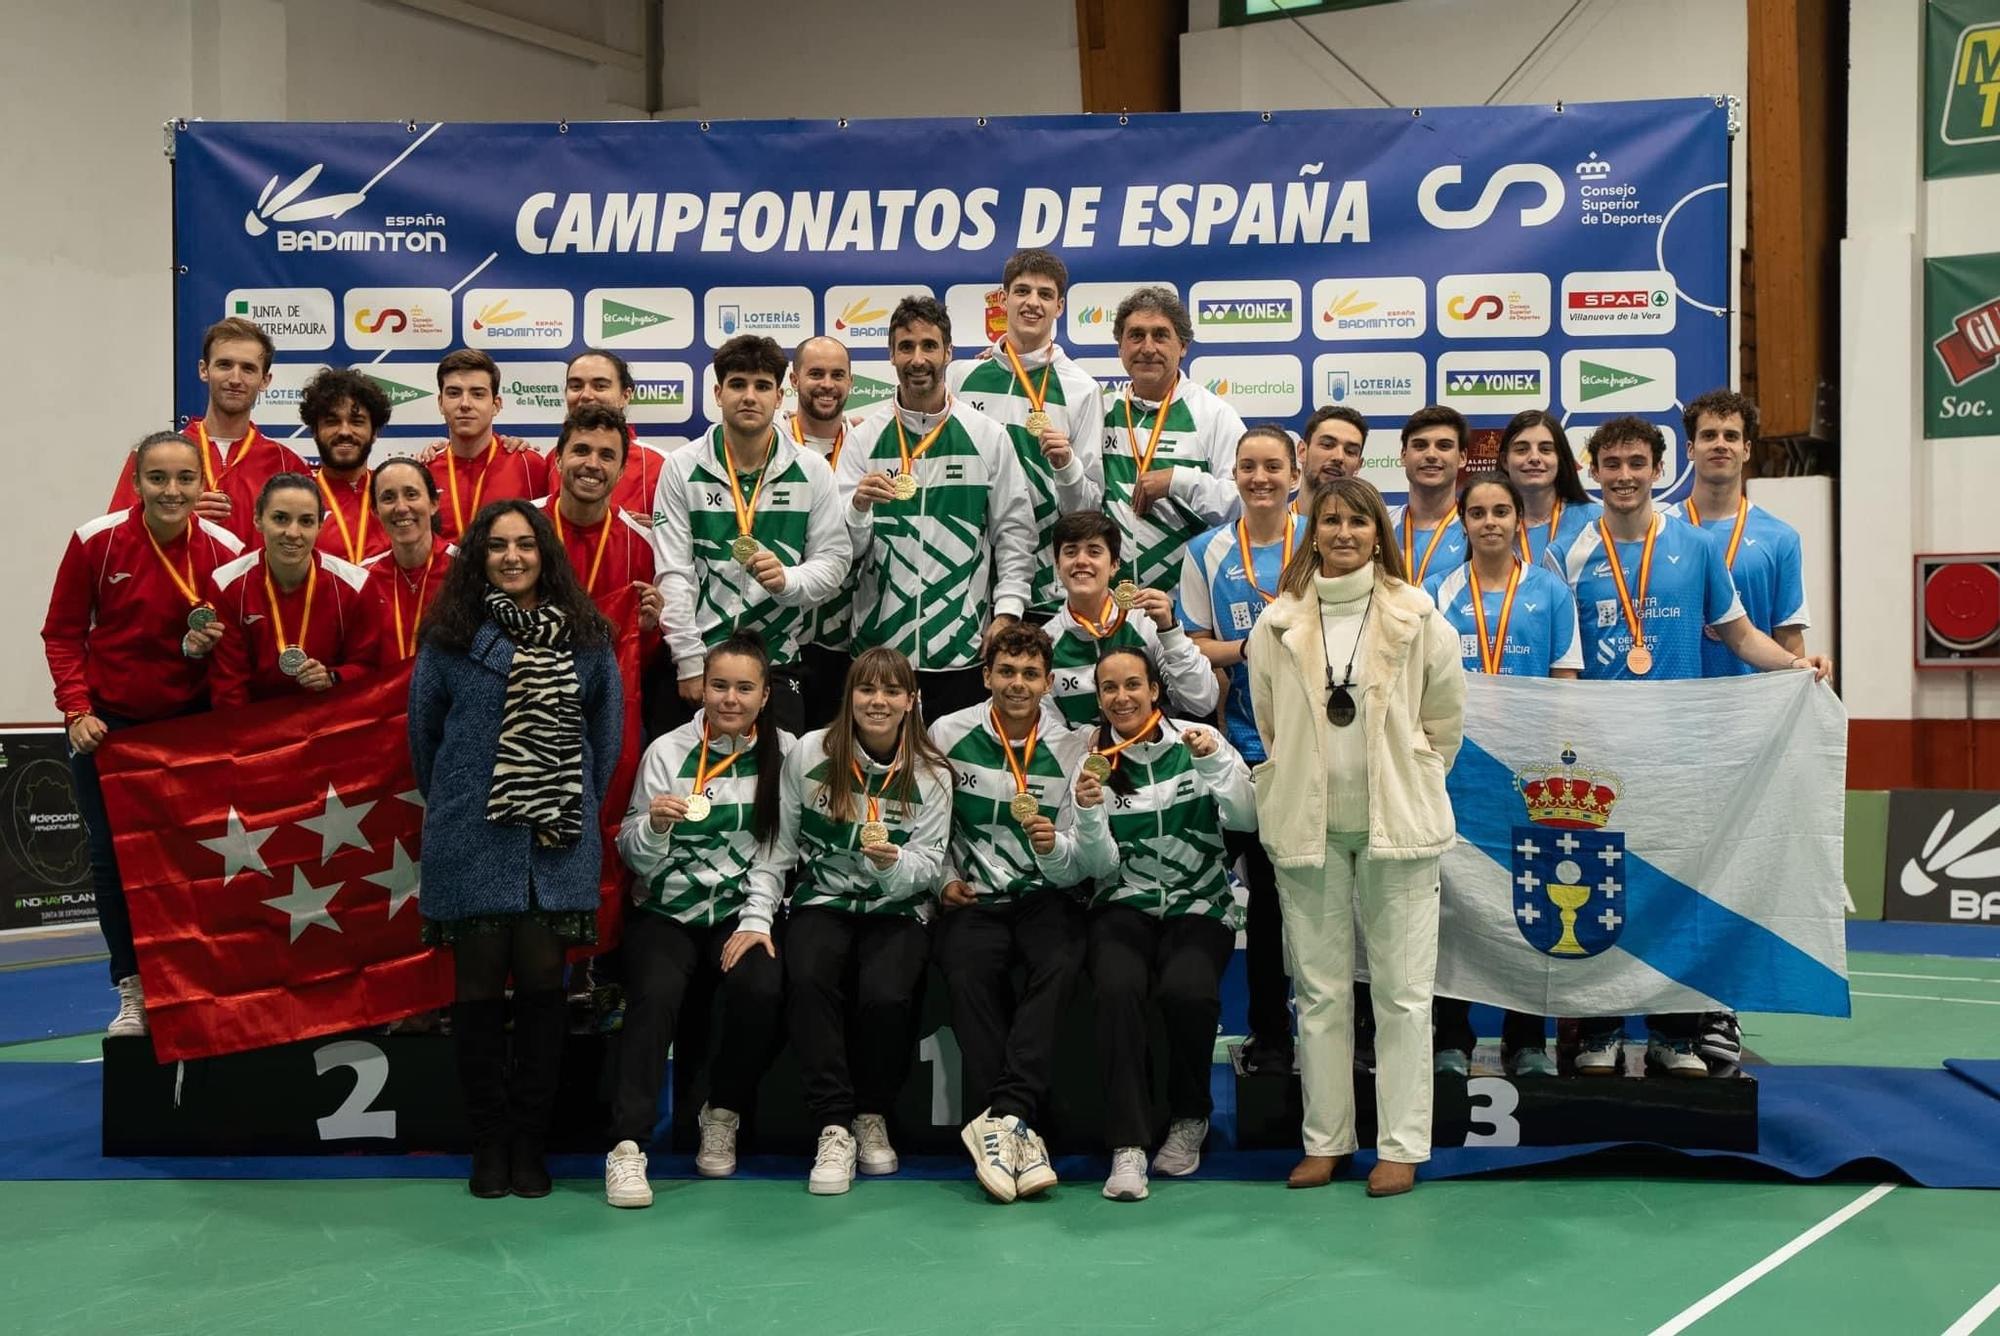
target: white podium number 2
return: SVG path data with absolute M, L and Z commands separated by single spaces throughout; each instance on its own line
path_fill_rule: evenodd
M 1521 1142 L 1521 1127 L 1515 1116 L 1520 1097 L 1518 1089 L 1508 1080 L 1492 1077 L 1474 1077 L 1467 1082 L 1471 1126 L 1491 1129 L 1484 1131 L 1468 1130 L 1463 1143 L 1467 1146 L 1519 1146 Z
M 322 1141 L 357 1139 L 394 1139 L 396 1135 L 396 1113 L 390 1109 L 375 1110 L 368 1107 L 385 1087 L 389 1074 L 387 1055 L 373 1043 L 349 1040 L 325 1045 L 314 1052 L 316 1075 L 324 1076 L 336 1068 L 350 1068 L 356 1077 L 350 1094 L 333 1113 L 316 1121 L 318 1133 Z

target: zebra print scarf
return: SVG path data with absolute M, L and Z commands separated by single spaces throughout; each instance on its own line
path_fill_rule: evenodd
M 582 834 L 583 778 L 581 692 L 570 642 L 571 629 L 560 608 L 545 604 L 526 611 L 497 589 L 487 590 L 487 611 L 514 644 L 486 816 L 497 824 L 532 826 L 536 842 L 546 848 L 576 845 Z

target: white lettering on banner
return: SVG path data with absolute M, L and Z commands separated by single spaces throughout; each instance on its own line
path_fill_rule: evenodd
M 999 189 L 982 186 L 962 193 L 948 189 L 758 192 L 573 193 L 537 192 L 525 197 L 515 213 L 515 243 L 527 254 L 667 253 L 686 248 L 706 252 L 893 252 L 909 244 L 927 252 L 987 250 L 998 241 Z M 1367 182 L 1351 179 L 1338 185 L 1324 181 L 1260 182 L 1185 182 L 1127 186 L 1115 225 L 1119 246 L 1141 247 L 1364 242 L 1371 240 Z M 1029 186 L 1021 194 L 1015 245 L 1085 248 L 1098 243 L 1103 186 L 1079 186 L 1065 192 Z M 282 249 L 364 249 L 326 232 L 327 244 Z M 414 239 L 441 234 L 415 233 L 399 249 L 424 250 Z
M 349 230 L 337 232 L 321 229 L 278 229 L 274 234 L 279 252 L 361 251 L 372 252 L 444 253 L 448 251 L 447 239 L 442 232 L 428 230 L 400 232 Z

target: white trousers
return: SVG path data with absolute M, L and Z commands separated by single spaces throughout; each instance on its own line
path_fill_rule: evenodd
M 1439 926 L 1439 876 L 1437 859 L 1391 860 L 1369 858 L 1365 833 L 1329 833 L 1324 868 L 1275 869 L 1299 1025 L 1299 1052 L 1304 1100 L 1303 1143 L 1307 1154 L 1344 1156 L 1356 1150 L 1352 1012 L 1357 918 L 1363 935 L 1376 1024 L 1378 1154 L 1382 1160 L 1417 1164 L 1430 1159 L 1433 1086 L 1431 1011 Z

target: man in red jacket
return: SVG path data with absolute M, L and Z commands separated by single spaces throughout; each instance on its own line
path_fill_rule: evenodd
M 275 344 L 257 323 L 233 316 L 210 326 L 204 335 L 198 374 L 209 391 L 205 415 L 188 423 L 185 433 L 200 453 L 202 491 L 194 506 L 193 517 L 217 524 L 253 548 L 258 542 L 254 513 L 256 500 L 268 478 L 283 472 L 308 473 L 306 463 L 297 453 L 260 432 L 251 421 L 252 409 L 270 382 Z M 139 502 L 129 455 L 123 459 L 108 511 L 124 510 Z
M 467 348 L 448 353 L 438 364 L 439 407 L 449 431 L 446 449 L 427 462 L 440 491 L 439 516 L 445 541 L 456 541 L 484 504 L 503 499 L 540 500 L 549 493 L 546 458 L 533 448 L 513 452 L 504 449 L 491 427 L 501 407 L 499 366 L 484 352 Z

